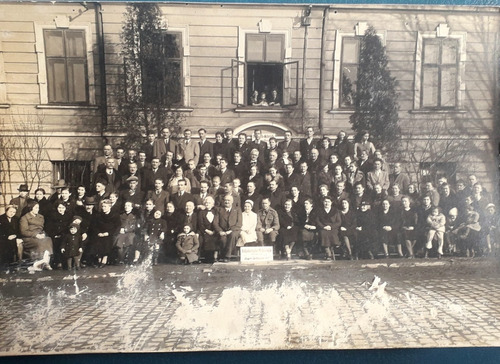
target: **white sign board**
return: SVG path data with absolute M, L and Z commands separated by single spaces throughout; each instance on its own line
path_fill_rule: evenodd
M 240 258 L 241 262 L 256 262 L 273 261 L 273 246 L 256 246 L 254 247 L 240 247 Z

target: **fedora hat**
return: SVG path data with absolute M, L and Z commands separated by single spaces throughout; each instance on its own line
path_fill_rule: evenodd
M 87 205 L 94 205 L 96 204 L 95 199 L 94 197 L 86 197 L 84 201 L 84 204 Z
M 52 189 L 62 188 L 64 187 L 68 187 L 64 179 L 59 179 L 57 183 L 53 187 L 52 185 Z
M 27 184 L 21 184 L 18 189 L 19 192 L 29 192 L 29 188 Z

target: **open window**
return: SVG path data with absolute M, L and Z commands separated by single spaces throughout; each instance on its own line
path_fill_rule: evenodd
M 285 62 L 285 36 L 281 34 L 246 34 L 245 61 L 232 60 L 232 103 L 239 106 L 262 108 L 273 108 L 293 106 L 298 104 L 298 61 Z

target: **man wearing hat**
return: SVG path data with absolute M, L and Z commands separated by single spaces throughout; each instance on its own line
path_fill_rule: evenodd
M 136 177 L 138 182 L 137 189 L 143 191 L 144 189 L 143 190 L 142 176 L 138 169 L 138 166 L 136 162 L 130 162 L 128 165 L 128 171 L 122 176 L 121 189 L 125 191 L 128 187 L 128 179 L 131 177 Z
M 123 204 L 126 202 L 132 202 L 135 211 L 140 210 L 140 209 L 144 200 L 144 192 L 141 191 L 138 186 L 139 180 L 138 176 L 129 176 L 125 181 L 129 188 L 120 192 L 120 198 Z
M 62 198 L 61 194 L 63 188 L 67 187 L 67 185 L 64 179 L 59 179 L 57 183 L 56 184 L 52 186 L 52 189 L 56 191 L 50 196 L 49 201 L 52 206 L 57 200 L 58 200 Z
M 19 196 L 11 199 L 9 205 L 15 205 L 17 208 L 16 215 L 19 219 L 20 217 L 23 209 L 26 205 L 28 200 L 29 189 L 27 184 L 21 184 L 18 189 L 19 193 Z

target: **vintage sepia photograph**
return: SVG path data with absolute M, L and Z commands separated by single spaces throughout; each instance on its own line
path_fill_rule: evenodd
M 0 357 L 22 355 L 273 350 L 500 347 L 500 208 L 499 204 L 500 88 L 500 15 L 498 6 L 442 5 L 227 3 L 94 1 L 0 2 Z

